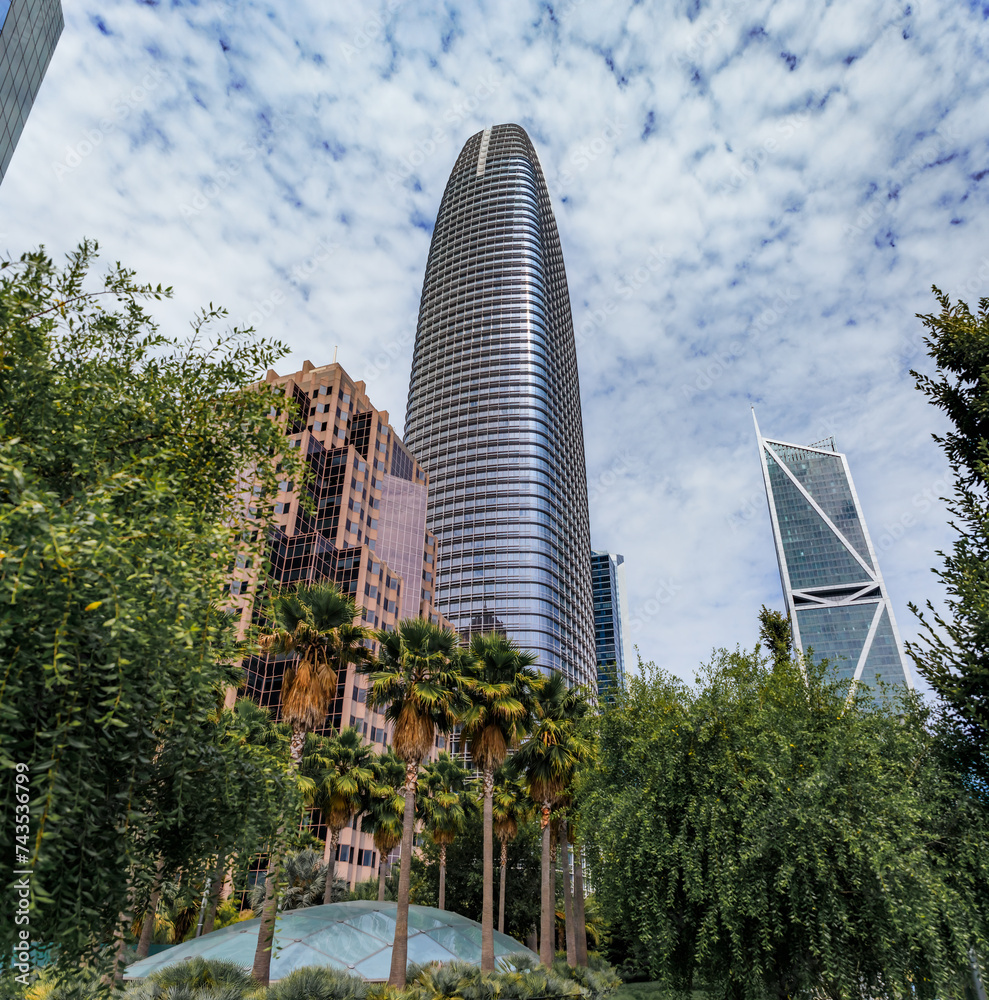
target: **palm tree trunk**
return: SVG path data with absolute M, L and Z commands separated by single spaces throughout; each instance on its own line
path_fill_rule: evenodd
M 576 944 L 577 962 L 579 966 L 587 967 L 588 963 L 587 932 L 584 901 L 585 903 L 582 863 L 582 853 L 579 845 L 575 845 L 574 852 L 574 910 L 576 929 Z
M 384 901 L 385 897 L 385 875 L 386 853 L 379 848 L 379 866 L 378 889 L 378 901 Z
M 143 920 L 141 933 L 136 954 L 137 959 L 142 959 L 147 957 L 154 933 L 156 912 L 159 904 L 161 893 L 161 883 L 164 866 L 164 859 L 158 858 L 156 873 L 148 906 Z
M 483 874 L 481 968 L 482 972 L 494 971 L 493 912 L 493 799 L 494 770 L 489 763 L 483 770 Z
M 549 802 L 543 802 L 541 818 L 542 834 L 541 885 L 540 962 L 548 968 L 552 967 L 554 952 L 555 901 L 551 895 L 551 840 L 550 819 L 551 807 Z
M 405 987 L 408 958 L 408 916 L 410 885 L 410 875 L 415 815 L 415 798 L 419 761 L 406 764 L 405 802 L 398 891 L 395 937 L 393 942 L 392 959 L 388 985 L 400 987 Z
M 324 862 L 327 866 L 323 904 L 328 904 L 332 902 L 332 889 L 335 878 L 335 850 L 340 831 L 339 829 L 333 829 L 328 826 L 324 850 Z
M 550 891 L 552 922 L 552 946 L 554 959 L 557 950 L 560 950 L 556 922 L 556 882 L 559 844 L 556 835 L 556 829 L 551 819 L 550 823 L 551 857 L 552 862 L 550 870 Z
M 277 865 L 271 864 L 266 875 L 264 900 L 252 973 L 253 978 L 262 986 L 269 986 L 270 968 L 277 911 L 277 898 L 276 885 L 278 874 Z M 281 830 L 276 838 L 280 839 Z
M 292 722 L 292 732 L 290 744 L 290 750 L 292 761 L 297 767 L 301 760 L 302 756 L 306 733 L 305 728 L 299 724 Z
M 212 879 L 208 907 L 202 933 L 204 935 L 212 932 L 214 927 L 216 912 L 224 880 L 227 857 L 227 853 L 221 852 L 218 856 Z
M 358 817 L 354 840 L 354 844 L 359 856 L 362 834 L 363 812 Z M 356 858 L 352 858 L 350 867 L 351 875 L 349 886 L 350 892 L 353 892 L 356 884 L 359 867 Z
M 569 849 L 569 844 L 567 836 L 567 821 L 564 817 L 560 822 L 560 841 L 562 850 L 564 889 L 565 933 L 567 962 L 569 966 L 573 967 L 577 965 L 576 947 L 576 933 L 573 894 L 572 895 Z
M 445 909 L 445 890 L 447 845 L 444 843 L 440 845 L 439 887 L 438 896 L 438 907 L 441 911 Z
M 507 857 L 507 840 L 501 840 L 501 869 L 498 928 L 499 933 L 504 933 L 505 913 L 505 904 Z

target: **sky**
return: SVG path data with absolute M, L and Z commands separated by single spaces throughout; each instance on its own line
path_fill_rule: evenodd
M 59 257 L 85 237 L 99 239 L 105 264 L 120 260 L 146 280 L 174 286 L 174 299 L 154 307 L 165 329 L 181 334 L 198 309 L 211 302 L 289 346 L 279 372 L 338 359 L 401 431 L 419 299 L 432 228 L 448 175 L 465 140 L 491 123 L 517 122 L 527 129 L 540 157 L 560 231 L 577 337 L 593 546 L 625 555 L 632 638 L 642 656 L 689 680 L 714 648 L 754 645 L 760 605 L 784 608 L 752 419 L 753 406 L 765 436 L 807 445 L 832 435 L 847 457 L 903 636 L 918 630 L 907 603 L 943 599 L 932 569 L 953 539 L 942 498 L 951 487 L 946 462 L 930 435 L 946 425 L 914 385 L 911 367 L 931 371 L 917 314 L 936 311 L 931 284 L 973 305 L 989 291 L 989 4 L 984 0 L 831 0 L 658 0 L 652 4 L 587 0 L 455 4 L 317 2 L 66 2 L 66 27 L 0 191 L 0 252 L 15 256 L 42 243 Z

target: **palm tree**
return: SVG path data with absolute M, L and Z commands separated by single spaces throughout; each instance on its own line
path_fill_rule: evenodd
M 509 750 L 514 748 L 533 726 L 537 704 L 536 695 L 545 680 L 534 668 L 538 657 L 498 633 L 473 636 L 470 647 L 471 659 L 465 671 L 470 707 L 461 722 L 462 734 L 467 743 L 473 763 L 482 772 L 483 822 L 482 971 L 494 971 L 493 911 L 493 834 L 492 801 L 495 771 L 503 764 Z
M 498 927 L 499 933 L 504 933 L 506 889 L 507 855 L 508 843 L 514 840 L 518 833 L 520 825 L 528 820 L 532 813 L 531 803 L 526 794 L 525 786 L 520 782 L 511 778 L 502 770 L 497 773 L 492 802 L 493 833 L 501 841 L 501 868 Z
M 374 751 L 372 745 L 363 743 L 357 730 L 349 726 L 331 739 L 310 733 L 306 735 L 303 756 L 299 765 L 299 787 L 307 804 L 319 809 L 327 829 L 323 859 L 327 869 L 324 903 L 332 903 L 332 892 L 335 876 L 335 851 L 340 833 L 354 815 L 364 812 L 369 806 L 375 779 L 373 767 Z
M 277 654 L 295 654 L 297 660 L 287 667 L 283 676 L 281 696 L 281 716 L 292 728 L 292 758 L 297 763 L 301 759 L 305 734 L 323 725 L 336 692 L 338 675 L 347 665 L 364 663 L 371 657 L 367 644 L 372 633 L 365 626 L 353 624 L 358 612 L 353 599 L 342 593 L 331 581 L 300 585 L 291 591 L 272 596 L 267 610 L 275 628 L 262 632 L 258 641 L 261 649 Z
M 286 884 L 280 900 L 279 908 L 284 911 L 306 908 L 323 902 L 327 877 L 327 866 L 316 851 L 308 848 L 286 858 L 282 870 L 282 877 Z M 263 906 L 266 890 L 263 883 L 257 883 L 250 893 L 251 909 L 260 910 Z
M 363 828 L 372 834 L 379 860 L 378 883 L 378 900 L 383 901 L 385 897 L 385 868 L 387 856 L 394 847 L 398 846 L 402 839 L 404 810 L 404 798 L 401 792 L 405 777 L 405 765 L 390 748 L 375 759 L 373 764 L 376 782 Z
M 275 628 L 261 632 L 258 642 L 261 649 L 280 655 L 294 654 L 297 660 L 284 671 L 281 693 L 281 718 L 292 727 L 291 752 L 293 762 L 297 764 L 301 758 L 306 734 L 324 723 L 337 688 L 338 673 L 349 664 L 362 665 L 371 657 L 367 644 L 371 633 L 363 626 L 353 624 L 358 612 L 354 602 L 330 581 L 299 585 L 293 590 L 271 596 L 267 610 Z M 270 975 L 271 947 L 277 910 L 276 885 L 278 874 L 277 861 L 269 870 L 266 880 L 267 892 L 261 916 L 258 941 L 252 974 L 263 985 L 267 985 Z
M 446 849 L 464 829 L 468 814 L 475 808 L 472 798 L 465 788 L 470 773 L 445 751 L 438 755 L 436 760 L 425 767 L 420 785 L 424 793 L 421 810 L 432 838 L 440 849 L 440 862 L 438 904 L 440 910 L 445 909 Z
M 569 690 L 562 675 L 553 674 L 544 685 L 539 698 L 539 721 L 528 739 L 511 760 L 513 773 L 522 776 L 531 799 L 540 807 L 542 836 L 542 875 L 540 945 L 540 961 L 550 969 L 554 955 L 554 922 L 555 902 L 551 888 L 551 843 L 552 839 L 551 820 L 552 809 L 570 782 L 578 765 L 588 752 L 588 745 L 575 724 L 590 705 L 582 689 Z
M 374 638 L 380 643 L 379 659 L 373 667 L 363 664 L 359 668 L 371 675 L 368 705 L 385 709 L 385 718 L 394 723 L 392 745 L 396 754 L 406 765 L 405 796 L 396 924 L 389 984 L 401 987 L 405 986 L 408 948 L 408 916 L 411 858 L 415 817 L 415 794 L 420 764 L 434 747 L 437 730 L 449 733 L 464 710 L 457 633 L 421 619 L 404 619 L 395 631 L 377 631 Z

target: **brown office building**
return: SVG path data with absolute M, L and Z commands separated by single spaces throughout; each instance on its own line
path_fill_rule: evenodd
M 269 547 L 270 587 L 331 579 L 355 600 L 367 627 L 391 629 L 403 618 L 422 617 L 447 625 L 434 609 L 437 539 L 426 530 L 427 477 L 390 425 L 387 411 L 377 411 L 368 399 L 364 382 L 352 380 L 338 363 L 315 367 L 308 360 L 301 371 L 285 376 L 269 370 L 266 382 L 285 387 L 286 396 L 296 402 L 285 428 L 290 448 L 300 448 L 312 473 L 309 489 L 312 510 L 306 511 L 299 502 L 302 484 L 283 481 L 275 501 L 274 524 Z M 321 732 L 329 733 L 351 724 L 380 749 L 390 742 L 390 724 L 366 705 L 367 680 L 351 668 L 340 674 L 336 696 Z M 341 833 L 336 873 L 350 884 L 377 875 L 377 858 L 372 839 L 355 824 Z M 286 658 L 254 655 L 245 662 L 245 693 L 277 714 Z M 231 591 L 244 595 L 265 583 L 247 566 L 238 569 Z M 258 615 L 258 594 L 242 600 L 245 627 L 251 614 Z M 321 837 L 326 830 L 314 827 Z

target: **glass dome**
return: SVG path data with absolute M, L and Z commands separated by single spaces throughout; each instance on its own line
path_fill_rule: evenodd
M 397 906 L 396 902 L 354 901 L 317 906 L 281 913 L 277 919 L 270 973 L 271 981 L 283 978 L 297 968 L 314 965 L 331 967 L 349 972 L 369 981 L 387 981 L 390 969 Z M 423 964 L 433 961 L 446 962 L 454 959 L 481 964 L 481 924 L 455 913 L 430 907 L 410 905 L 408 961 Z M 260 919 L 239 922 L 132 964 L 125 971 L 125 979 L 142 979 L 159 969 L 199 956 L 230 961 L 250 969 L 253 965 Z M 510 954 L 529 951 L 514 939 L 494 931 L 495 960 Z

